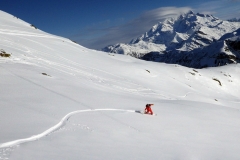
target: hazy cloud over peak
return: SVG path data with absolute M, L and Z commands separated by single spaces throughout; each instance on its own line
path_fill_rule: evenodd
M 81 40 L 81 35 L 79 35 L 79 40 L 77 39 L 78 42 L 83 45 L 85 44 L 86 47 L 97 49 L 100 49 L 108 45 L 119 43 L 127 43 L 134 38 L 138 37 L 139 36 L 147 31 L 154 25 L 161 21 L 162 21 L 167 18 L 174 17 L 175 17 L 183 13 L 185 13 L 192 9 L 189 7 L 183 7 L 179 8 L 175 7 L 163 7 L 145 12 L 138 17 L 124 24 L 117 26 L 99 29 L 99 28 L 94 32 L 104 32 L 105 30 L 105 34 L 96 38 L 92 40 L 88 40 L 86 44 L 86 40 Z M 91 29 L 92 32 L 95 29 Z
M 199 4 L 195 3 L 195 5 L 190 7 L 163 7 L 144 12 L 134 19 L 126 22 L 123 19 L 122 24 L 114 26 L 110 26 L 111 22 L 109 21 L 103 22 L 93 26 L 89 27 L 80 33 L 69 38 L 78 42 L 82 45 L 86 47 L 96 49 L 100 49 L 108 45 L 119 43 L 129 43 L 133 39 L 143 34 L 151 29 L 151 27 L 159 22 L 171 17 L 175 17 L 181 14 L 188 12 L 189 10 L 193 10 L 195 13 L 199 13 L 210 14 L 215 16 L 221 19 L 225 20 L 233 18 L 240 18 L 240 11 L 239 4 L 240 0 L 215 0 Z

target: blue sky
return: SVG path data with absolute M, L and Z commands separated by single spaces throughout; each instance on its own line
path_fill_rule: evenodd
M 143 0 L 119 0 L 121 1 L 113 0 L 0 0 L 0 10 L 4 11 L 17 17 L 29 23 L 33 24 L 38 28 L 49 33 L 65 37 L 78 42 L 80 44 L 89 48 L 98 49 L 105 47 L 107 45 L 118 43 L 120 42 L 127 43 L 132 39 L 137 37 L 150 29 L 153 25 L 162 20 L 169 17 L 176 16 L 189 10 L 191 10 L 195 12 L 212 14 L 213 15 L 224 20 L 236 17 L 240 19 L 240 0 L 200 0 L 196 1 L 190 0 L 153 0 L 149 1 Z

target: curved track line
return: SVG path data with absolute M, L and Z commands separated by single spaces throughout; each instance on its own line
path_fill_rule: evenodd
M 115 109 L 89 109 L 85 110 L 80 110 L 71 112 L 64 116 L 59 123 L 58 123 L 52 127 L 41 133 L 30 137 L 29 138 L 21 139 L 16 140 L 0 144 L 0 149 L 3 148 L 11 147 L 17 145 L 24 143 L 25 143 L 38 140 L 39 139 L 46 136 L 59 129 L 63 126 L 64 126 L 66 122 L 72 115 L 83 112 L 87 112 L 102 111 L 117 111 L 132 112 L 136 112 L 135 110 L 131 110 Z

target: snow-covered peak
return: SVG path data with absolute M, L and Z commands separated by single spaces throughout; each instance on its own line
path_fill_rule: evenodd
M 140 41 L 150 42 L 160 44 L 164 44 L 168 46 L 171 46 L 172 42 L 176 42 L 179 43 L 184 40 L 186 40 L 191 37 L 194 33 L 199 31 L 200 33 L 209 35 L 216 26 L 220 29 L 218 32 L 217 28 L 213 33 L 217 32 L 218 33 L 214 35 L 215 39 L 221 38 L 219 37 L 224 34 L 225 31 L 230 24 L 228 22 L 224 22 L 215 17 L 210 15 L 197 13 L 198 14 L 196 14 L 191 11 L 190 11 L 186 13 L 181 15 L 177 18 L 173 19 L 173 18 L 166 19 L 166 20 L 155 25 L 147 32 L 141 36 L 133 40 L 132 40 L 130 44 L 134 44 L 139 42 Z M 238 27 L 234 26 L 233 26 L 235 30 Z M 191 50 L 190 46 L 187 50 Z M 230 30 L 231 32 L 231 29 L 227 29 Z
M 185 54 L 199 48 L 205 47 L 219 40 L 224 40 L 224 36 L 231 36 L 237 33 L 240 26 L 240 22 L 235 22 L 225 21 L 211 15 L 206 14 L 196 13 L 190 11 L 184 14 L 183 14 L 176 18 L 170 18 L 158 23 L 152 27 L 149 31 L 134 39 L 128 44 L 120 44 L 109 46 L 104 48 L 103 51 L 108 52 L 131 55 L 135 57 L 139 58 L 150 52 L 161 52 L 161 55 L 167 52 Z

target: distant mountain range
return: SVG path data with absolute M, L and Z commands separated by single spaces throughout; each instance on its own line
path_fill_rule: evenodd
M 104 51 L 113 53 L 130 55 L 137 58 L 150 61 L 170 63 L 183 65 L 188 67 L 199 68 L 219 66 L 234 63 L 240 63 L 240 23 L 233 20 L 223 21 L 211 15 L 197 13 L 197 15 L 190 10 L 188 13 L 181 15 L 177 18 L 170 18 L 153 26 L 149 31 L 137 38 L 133 39 L 130 43 L 126 44 L 121 43 L 108 46 L 102 49 Z
M 234 19 L 230 19 L 227 21 L 234 22 L 240 22 L 240 18 L 232 18 Z

